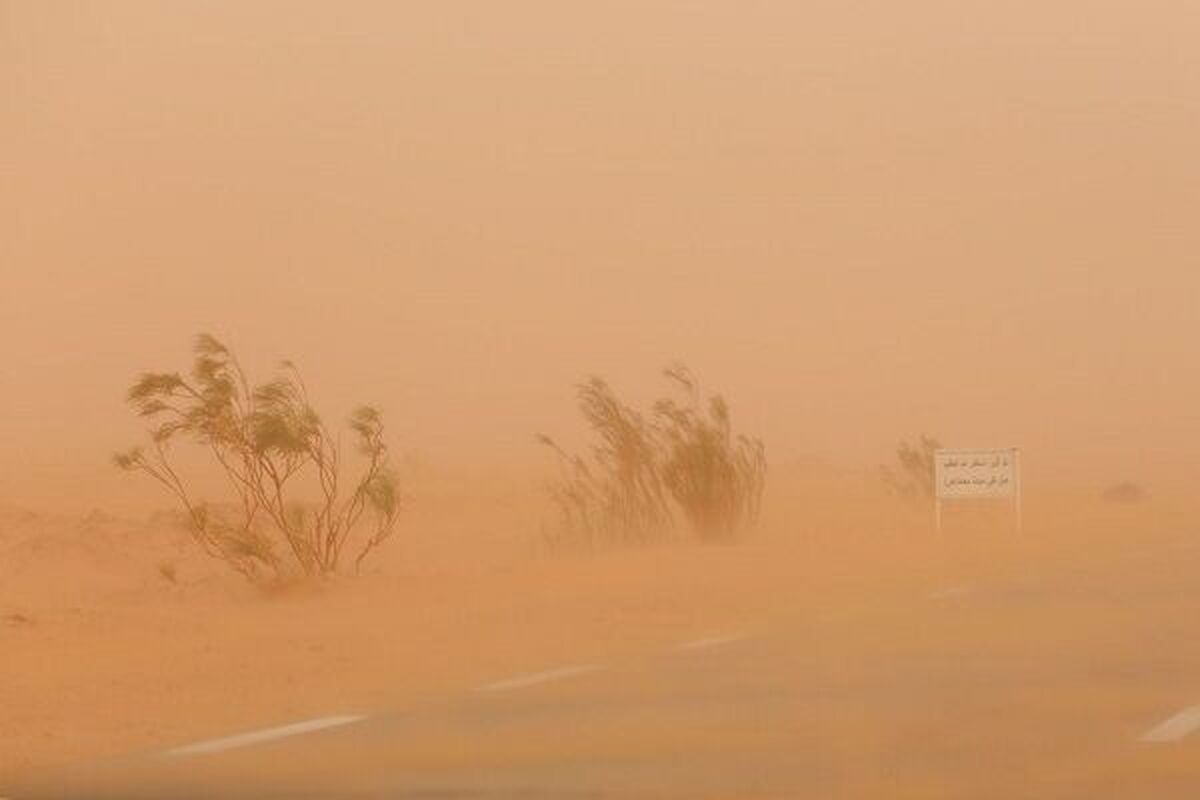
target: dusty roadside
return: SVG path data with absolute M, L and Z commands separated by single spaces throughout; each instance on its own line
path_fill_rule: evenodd
M 1021 540 L 990 518 L 963 518 L 956 532 L 938 539 L 923 514 L 845 481 L 815 491 L 810 481 L 776 487 L 759 536 L 735 545 L 670 544 L 589 554 L 547 551 L 538 545 L 535 522 L 542 502 L 535 486 L 497 493 L 464 485 L 432 494 L 385 556 L 363 576 L 254 588 L 198 557 L 182 535 L 159 522 L 94 515 L 82 519 L 7 510 L 0 524 L 0 709 L 0 764 L 5 771 L 168 746 L 234 730 L 315 715 L 399 707 L 415 698 L 450 692 L 543 666 L 633 654 L 690 637 L 783 624 L 857 603 L 883 603 L 911 592 L 945 589 L 991 574 L 1098 558 L 1137 544 L 1138 526 L 1166 537 L 1187 529 L 1182 511 L 1091 507 L 1070 498 L 1045 498 Z M 172 564 L 173 581 L 159 567 Z

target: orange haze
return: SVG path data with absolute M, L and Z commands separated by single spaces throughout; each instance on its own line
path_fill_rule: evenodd
M 161 501 L 152 485 L 116 475 L 105 459 L 140 435 L 121 398 L 136 371 L 184 367 L 192 334 L 205 329 L 227 339 L 256 368 L 288 356 L 301 364 L 330 417 L 365 399 L 385 408 L 397 443 L 433 465 L 540 463 L 534 432 L 574 435 L 570 385 L 592 371 L 644 398 L 663 364 L 681 358 L 731 399 L 742 426 L 765 437 L 776 464 L 804 459 L 866 468 L 888 459 L 897 439 L 928 431 L 957 446 L 1017 445 L 1026 449 L 1029 481 L 1158 482 L 1200 465 L 1200 379 L 1196 364 L 1200 185 L 1200 5 L 1182 0 L 963 2 L 534 2 L 476 3 L 124 2 L 76 4 L 2 1 L 0 20 L 0 504 L 127 505 Z

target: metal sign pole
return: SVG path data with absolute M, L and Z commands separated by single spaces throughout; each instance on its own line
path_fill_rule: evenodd
M 1022 490 L 1022 474 L 1021 454 L 1019 449 L 1014 448 L 1013 454 L 1014 462 L 1014 475 L 1015 489 L 1014 493 L 1017 527 L 1018 536 L 1023 534 L 1023 513 Z

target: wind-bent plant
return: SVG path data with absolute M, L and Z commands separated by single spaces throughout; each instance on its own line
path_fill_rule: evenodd
M 728 405 L 719 395 L 709 398 L 705 409 L 696 381 L 684 367 L 674 367 L 663 374 L 686 392 L 687 402 L 664 397 L 654 404 L 649 417 L 622 402 L 604 380 L 595 377 L 577 387 L 579 408 L 587 424 L 598 439 L 588 456 L 567 454 L 552 438 L 542 435 L 539 441 L 556 451 L 561 469 L 559 479 L 550 486 L 550 496 L 560 515 L 556 535 L 594 545 L 602 541 L 643 541 L 669 533 L 682 521 L 700 538 L 712 539 L 730 536 L 756 523 L 767 473 L 763 442 L 733 434 Z
M 280 575 L 296 567 L 310 575 L 336 572 L 351 535 L 365 519 L 368 529 L 355 557 L 355 566 L 393 533 L 400 509 L 398 482 L 390 468 L 381 412 L 365 406 L 354 412 L 349 423 L 366 466 L 345 492 L 341 449 L 309 402 L 307 388 L 293 363 L 283 362 L 283 375 L 253 387 L 233 353 L 214 337 L 203 333 L 196 340 L 190 378 L 177 373 L 144 373 L 130 388 L 126 399 L 139 415 L 151 422 L 149 450 L 138 446 L 113 458 L 118 468 L 145 473 L 165 487 L 184 506 L 193 538 L 209 553 L 252 580 L 267 571 Z M 170 458 L 172 445 L 184 438 L 206 447 L 228 479 L 235 502 L 214 507 L 194 498 Z M 304 502 L 301 484 L 307 482 L 316 501 Z
M 604 380 L 594 377 L 577 387 L 580 413 L 599 440 L 591 449 L 591 459 L 569 455 L 550 437 L 543 435 L 539 439 L 559 456 L 561 473 L 559 481 L 550 488 L 551 497 L 560 512 L 563 533 L 570 532 L 591 545 L 602 539 L 648 540 L 669 521 L 669 516 L 659 471 L 658 452 L 652 429 L 639 412 L 622 403 Z
M 881 466 L 881 474 L 885 483 L 899 495 L 909 498 L 932 498 L 934 494 L 934 454 L 942 446 L 937 439 L 923 434 L 915 445 L 904 441 L 899 444 L 896 452 L 899 470 L 886 466 Z
M 766 476 L 765 448 L 761 440 L 733 434 L 728 404 L 721 395 L 710 396 L 705 405 L 694 377 L 685 367 L 677 366 L 664 371 L 664 375 L 682 389 L 686 402 L 682 404 L 670 398 L 658 400 L 654 409 L 663 455 L 661 470 L 664 483 L 694 531 L 704 539 L 726 538 L 757 522 Z

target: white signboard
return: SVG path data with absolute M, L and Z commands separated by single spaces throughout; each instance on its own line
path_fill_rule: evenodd
M 1020 452 L 1014 448 L 999 449 L 941 449 L 934 452 L 935 509 L 938 531 L 942 526 L 942 500 L 986 498 L 1013 498 L 1018 531 L 1022 526 Z
M 1014 449 L 986 449 L 982 450 L 935 450 L 935 487 L 937 495 L 942 498 L 995 497 L 1009 497 L 1015 494 L 1019 478 L 1017 473 L 1019 456 Z

